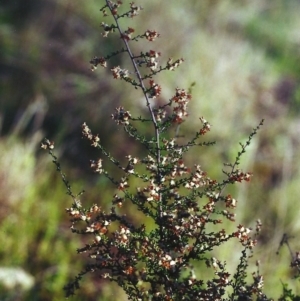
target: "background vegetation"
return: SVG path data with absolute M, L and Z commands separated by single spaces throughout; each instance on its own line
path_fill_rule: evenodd
M 105 207 L 106 195 L 110 195 L 108 184 L 88 171 L 88 163 L 93 154 L 91 148 L 81 139 L 80 126 L 84 121 L 106 138 L 105 145 L 120 159 L 126 154 L 140 151 L 117 130 L 113 122 L 109 122 L 111 112 L 121 102 L 132 106 L 131 111 L 143 109 L 138 99 L 131 99 L 131 89 L 113 81 L 102 68 L 92 73 L 87 62 L 94 56 L 110 52 L 119 41 L 112 37 L 103 44 L 100 34 L 101 4 L 96 1 L 77 2 L 65 0 L 31 1 L 12 1 L 4 0 L 0 6 L 0 111 L 1 115 L 0 160 L 0 267 L 20 267 L 34 277 L 34 286 L 25 292 L 0 286 L 0 300 L 60 300 L 64 297 L 62 287 L 82 266 L 75 249 L 81 244 L 71 236 L 67 215 L 63 211 L 72 201 L 65 195 L 65 190 L 51 163 L 39 150 L 39 144 L 43 136 L 55 140 L 64 170 L 72 184 L 74 192 L 86 189 L 85 200 L 90 203 L 99 202 Z M 220 177 L 223 162 L 232 161 L 238 149 L 238 142 L 243 141 L 263 117 L 266 124 L 253 142 L 243 161 L 243 169 L 253 171 L 254 177 L 250 185 L 240 186 L 233 192 L 239 201 L 237 220 L 253 227 L 257 218 L 263 221 L 263 232 L 253 260 L 260 259 L 267 292 L 272 292 L 274 299 L 280 295 L 282 279 L 300 295 L 299 282 L 291 281 L 292 272 L 289 268 L 290 254 L 286 248 L 276 254 L 283 232 L 296 238 L 289 240 L 294 250 L 299 249 L 299 174 L 300 88 L 300 2 L 295 0 L 213 1 L 209 0 L 169 1 L 152 0 L 142 4 L 144 16 L 132 20 L 135 28 L 156 29 L 164 38 L 154 46 L 162 52 L 162 60 L 171 56 L 184 58 L 185 62 L 179 71 L 162 77 L 163 97 L 169 98 L 175 86 L 187 88 L 194 82 L 190 121 L 184 128 L 188 132 L 199 126 L 197 118 L 193 118 L 193 112 L 201 113 L 213 126 L 210 138 L 217 141 L 217 146 L 208 148 L 205 153 L 195 153 L 190 158 L 190 163 L 198 162 L 213 175 Z M 95 294 L 102 300 L 126 300 L 123 293 L 105 283 L 99 283 L 96 277 L 86 281 L 75 300 L 95 300 Z M 234 265 L 239 256 L 228 245 L 228 263 Z

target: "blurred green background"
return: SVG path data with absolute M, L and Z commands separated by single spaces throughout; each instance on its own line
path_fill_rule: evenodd
M 108 183 L 89 172 L 89 160 L 98 156 L 81 137 L 80 126 L 85 121 L 100 136 L 105 146 L 121 160 L 128 154 L 138 154 L 140 150 L 111 120 L 110 116 L 116 106 L 123 104 L 134 113 L 145 110 L 142 97 L 122 82 L 113 80 L 109 71 L 101 68 L 92 73 L 88 62 L 92 57 L 109 53 L 120 45 L 119 37 L 112 35 L 104 41 L 101 36 L 102 15 L 99 11 L 103 1 L 37 0 L 1 0 L 0 8 L 0 276 L 3 268 L 20 268 L 27 273 L 33 285 L 25 291 L 20 284 L 0 285 L 0 300 L 60 300 L 64 298 L 63 285 L 78 272 L 84 264 L 84 259 L 76 254 L 76 248 L 81 246 L 80 238 L 70 234 L 68 217 L 64 210 L 73 202 L 68 196 L 50 158 L 38 148 L 43 136 L 55 141 L 57 154 L 75 193 L 85 189 L 83 204 L 100 203 L 104 208 L 109 206 L 113 192 Z M 265 125 L 253 141 L 241 165 L 245 170 L 254 172 L 253 182 L 229 190 L 238 199 L 237 222 L 254 227 L 258 217 L 263 222 L 263 229 L 250 271 L 255 271 L 255 260 L 260 259 L 262 272 L 265 276 L 265 288 L 270 297 L 278 298 L 281 291 L 281 281 L 286 282 L 300 295 L 299 281 L 292 280 L 293 272 L 289 267 L 291 259 L 286 247 L 276 254 L 283 232 L 293 237 L 290 241 L 293 251 L 299 250 L 299 207 L 300 177 L 299 170 L 300 118 L 300 2 L 296 0 L 213 0 L 165 1 L 135 1 L 144 7 L 140 16 L 123 24 L 142 32 L 146 29 L 155 29 L 162 35 L 155 44 L 141 46 L 143 50 L 154 49 L 162 52 L 161 60 L 183 57 L 185 62 L 178 71 L 160 74 L 156 80 L 162 85 L 162 99 L 170 99 L 176 87 L 187 88 L 195 81 L 189 122 L 184 125 L 185 135 L 193 134 L 200 126 L 198 117 L 203 116 L 212 123 L 212 130 L 207 139 L 216 140 L 218 145 L 208 148 L 194 149 L 186 159 L 190 164 L 199 163 L 213 178 L 222 179 L 222 162 L 232 162 L 239 149 L 238 142 L 244 142 L 252 129 L 264 117 Z M 73 300 L 127 300 L 125 295 L 112 284 L 100 281 L 95 276 L 86 278 Z M 239 252 L 232 253 L 231 245 L 212 255 L 227 261 L 229 267 L 234 268 L 239 257 Z M 113 63 L 123 64 L 122 56 Z

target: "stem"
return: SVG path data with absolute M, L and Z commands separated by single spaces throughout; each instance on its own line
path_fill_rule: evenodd
M 149 98 L 146 92 L 147 90 L 145 86 L 141 75 L 133 54 L 126 39 L 122 38 L 122 31 L 118 21 L 118 16 L 112 13 L 112 9 L 109 0 L 106 0 L 106 3 L 116 24 L 117 28 L 124 43 L 129 56 L 135 71 L 139 84 L 140 87 L 142 91 L 146 101 L 146 105 L 148 108 L 154 127 L 155 132 L 156 148 L 156 154 L 157 172 L 157 176 L 159 186 L 161 183 L 161 177 L 160 164 L 161 160 L 160 141 L 160 136 L 159 129 L 155 115 L 151 106 Z M 163 210 L 162 207 L 162 196 L 160 192 L 159 211 L 159 217 L 160 221 L 161 221 L 163 216 L 162 215 Z M 160 225 L 160 230 L 161 236 L 162 238 L 163 232 L 161 222 L 158 224 Z

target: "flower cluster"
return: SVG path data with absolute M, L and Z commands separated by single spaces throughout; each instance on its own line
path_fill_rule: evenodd
M 114 232 L 114 239 L 117 240 L 119 245 L 125 246 L 129 245 L 131 233 L 130 229 L 124 226 L 120 226 L 118 230 Z
M 161 86 L 160 86 L 157 84 L 152 80 L 149 81 L 150 87 L 148 90 L 149 96 L 150 98 L 154 98 L 158 97 L 161 93 Z
M 100 139 L 98 135 L 93 135 L 90 129 L 85 122 L 84 124 L 83 122 L 82 127 L 82 133 L 83 137 L 88 139 L 91 143 L 91 146 L 96 147 L 97 147 L 100 141 Z
M 201 166 L 199 165 L 195 165 L 196 170 L 192 175 L 191 179 L 185 185 L 186 188 L 191 189 L 197 189 L 204 186 L 208 185 L 210 183 L 210 179 L 208 178 L 207 177 L 207 173 L 201 170 Z
M 228 195 L 225 197 L 225 201 L 226 207 L 231 208 L 235 208 L 237 205 L 237 200 L 231 197 L 233 196 L 230 195 Z
M 131 120 L 131 115 L 129 111 L 124 111 L 126 110 L 122 107 L 119 107 L 115 109 L 115 113 L 111 115 L 112 119 L 115 120 L 118 125 L 128 125 L 129 123 L 130 118 Z
M 54 148 L 54 142 L 47 139 L 44 139 L 42 143 L 41 144 L 41 148 L 47 150 L 53 150 Z
M 153 50 L 148 51 L 150 52 L 142 53 L 138 58 L 137 56 L 137 61 L 136 61 L 139 66 L 143 66 L 145 63 L 146 67 L 150 68 L 151 71 L 155 71 L 158 67 L 158 63 L 157 58 L 162 55 L 161 54 L 160 52 L 157 52 Z
M 104 32 L 103 34 L 102 32 L 102 36 L 104 37 L 108 37 L 108 34 L 115 31 L 115 26 L 113 25 L 109 25 L 103 22 L 101 24 L 102 28 L 103 26 Z
M 122 1 L 118 0 L 119 1 L 115 2 L 109 0 L 105 2 L 108 4 L 99 10 L 102 11 L 104 15 L 104 16 L 108 16 L 107 15 L 105 8 L 106 7 L 108 7 L 110 11 L 111 14 L 113 15 L 117 15 L 118 13 L 118 8 L 123 4 Z
M 134 29 L 129 27 L 128 28 L 128 29 L 124 31 L 121 35 L 121 38 L 126 40 L 127 41 L 131 40 L 131 35 L 134 31 Z
M 139 159 L 135 157 L 133 157 L 130 155 L 126 156 L 127 160 L 128 158 L 128 163 L 125 169 L 124 169 L 126 173 L 132 174 L 133 172 L 134 174 L 134 166 L 139 163 Z
M 105 58 L 101 57 L 100 58 L 95 56 L 91 61 L 90 59 L 91 69 L 93 71 L 95 71 L 96 70 L 98 65 L 99 65 L 103 67 L 107 67 L 107 60 L 106 62 Z
M 178 67 L 184 62 L 184 59 L 183 58 L 179 59 L 174 62 L 173 63 L 173 58 L 169 58 L 168 62 L 167 63 L 167 67 L 165 67 L 169 70 L 173 71 Z
M 176 264 L 176 261 L 172 259 L 172 257 L 168 254 L 160 256 L 159 265 L 163 266 L 165 269 L 169 269 L 173 268 Z
M 133 3 L 132 1 L 130 4 L 130 11 L 128 12 L 128 16 L 132 18 L 132 17 L 137 16 L 140 10 L 142 10 L 142 7 L 140 6 L 135 5 L 134 1 Z
M 171 101 L 176 103 L 176 105 L 173 109 L 174 116 L 173 118 L 173 122 L 176 123 L 182 123 L 184 119 L 183 118 L 187 116 L 188 116 L 187 110 L 187 106 L 189 102 L 191 99 L 191 94 L 188 93 L 183 89 L 176 88 L 176 94 L 172 97 Z
M 111 68 L 111 69 L 113 76 L 115 79 L 126 78 L 128 77 L 128 70 L 125 69 L 121 69 L 120 66 L 115 66 L 117 67 Z
M 153 180 L 147 186 L 143 188 L 137 187 L 137 196 L 139 200 L 139 201 L 143 202 L 147 201 L 145 202 L 159 201 L 160 199 L 160 190 L 159 186 L 156 185 Z
M 244 227 L 243 225 L 239 225 L 238 227 L 238 231 L 235 232 L 235 235 L 239 240 L 242 244 L 243 246 L 247 246 L 250 250 L 251 249 L 256 245 L 257 241 L 252 239 L 249 234 L 251 233 L 252 229 Z
M 153 30 L 148 30 L 145 32 L 145 36 L 148 41 L 153 41 L 161 35 L 157 32 Z
M 200 135 L 205 135 L 209 130 L 210 132 L 211 127 L 210 123 L 202 117 L 199 118 L 203 126 L 202 127 L 199 132 Z
M 233 173 L 232 173 L 231 177 L 229 179 L 230 181 L 235 182 L 240 182 L 245 181 L 249 182 L 252 176 L 252 173 L 247 172 L 245 173 L 239 170 L 237 170 Z
M 102 166 L 102 162 L 103 160 L 101 159 L 97 159 L 99 160 L 94 161 L 96 160 L 90 160 L 90 166 L 92 170 L 96 173 L 97 173 L 101 174 L 103 171 Z

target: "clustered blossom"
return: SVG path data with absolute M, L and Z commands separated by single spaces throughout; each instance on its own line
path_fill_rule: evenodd
M 249 182 L 252 176 L 252 173 L 247 172 L 245 173 L 239 170 L 237 170 L 230 176 L 229 180 L 233 182 L 240 182 L 245 181 Z
M 174 178 L 178 176 L 181 176 L 189 172 L 190 172 L 189 168 L 185 165 L 183 160 L 181 159 L 177 161 L 176 164 L 173 164 L 172 169 L 170 173 L 170 175 L 173 179 Z
M 98 135 L 93 135 L 90 129 L 85 122 L 82 125 L 82 133 L 83 137 L 88 139 L 91 142 L 91 146 L 96 147 L 99 145 L 100 139 Z
M 122 124 L 123 125 L 128 125 L 129 123 L 130 118 L 131 120 L 131 115 L 129 111 L 124 111 L 126 110 L 122 107 L 119 107 L 115 109 L 115 114 L 112 114 L 111 117 L 114 121 L 115 120 L 118 125 Z
M 150 80 L 149 83 L 150 83 L 150 87 L 148 91 L 149 95 L 150 98 L 154 98 L 158 97 L 161 93 L 161 86 L 157 84 L 152 80 Z
M 192 238 L 195 237 L 197 232 L 207 221 L 205 217 L 197 215 L 192 208 L 187 212 L 182 212 L 177 209 L 175 209 L 169 212 L 163 212 L 163 216 L 167 223 L 167 228 L 172 234 L 172 238 L 178 240 L 178 242 L 184 237 L 188 237 Z M 186 253 L 190 252 L 193 248 L 189 245 L 181 245 L 179 244 L 173 247 L 173 249 L 181 253 Z M 203 246 L 204 248 L 204 243 Z
M 102 32 L 102 36 L 105 37 L 107 37 L 109 33 L 114 32 L 115 30 L 115 26 L 113 25 L 109 25 L 103 22 L 101 24 L 102 28 L 103 26 L 104 32 L 103 34 Z
M 167 113 L 166 110 L 160 108 L 156 110 L 155 113 L 155 117 L 157 122 L 161 122 L 166 116 Z
M 179 145 L 176 144 L 176 139 L 173 138 L 169 140 L 165 139 L 162 140 L 166 150 L 168 151 L 168 155 L 163 157 L 162 158 L 162 163 L 163 165 L 176 163 L 177 162 L 182 158 L 183 151 L 183 147 Z
M 153 174 L 155 174 L 157 171 L 157 164 L 155 160 L 152 156 L 148 155 L 147 156 L 147 157 L 142 160 L 142 163 L 146 164 L 146 166 L 147 170 L 148 170 Z
M 119 180 L 118 189 L 123 191 L 127 188 L 129 187 L 127 180 L 127 179 L 126 177 L 122 177 L 120 181 Z
M 144 57 L 146 61 L 146 66 L 150 68 L 153 71 L 157 69 L 158 63 L 156 59 L 161 55 L 160 52 L 157 52 L 153 50 L 150 50 L 150 51 L 146 53 Z
M 82 214 L 80 209 L 81 207 L 81 205 L 76 204 L 76 205 L 70 208 L 66 208 L 65 210 L 67 211 L 72 218 L 73 222 L 75 220 L 82 220 Z
M 216 283 L 221 287 L 225 287 L 229 284 L 230 278 L 229 279 L 230 275 L 228 272 L 216 272 L 216 275 L 220 278 L 216 279 L 215 278 L 215 283 Z
M 169 59 L 167 63 L 167 67 L 165 67 L 169 70 L 173 71 L 178 67 L 184 62 L 184 59 L 183 58 L 179 59 L 177 59 L 174 63 L 173 60 L 174 59 L 170 58 Z
M 74 229 L 74 226 L 76 222 L 81 221 L 85 221 L 89 226 L 82 231 L 87 232 L 93 232 L 95 231 L 87 230 L 94 227 L 94 224 L 91 225 L 91 220 L 93 215 L 98 214 L 101 212 L 101 208 L 97 205 L 95 204 L 91 206 L 89 210 L 87 210 L 83 209 L 81 202 L 79 199 L 74 199 L 74 202 L 71 208 L 67 208 L 65 209 L 71 218 L 72 224 L 71 228 Z
M 128 29 L 124 31 L 121 35 L 121 38 L 128 41 L 131 40 L 131 35 L 134 31 L 134 29 L 129 27 L 128 28 Z
M 176 265 L 176 261 L 172 259 L 172 257 L 168 254 L 167 254 L 163 256 L 160 256 L 159 265 L 163 266 L 166 269 L 170 269 Z
M 252 274 L 254 282 L 253 289 L 253 293 L 255 293 L 260 292 L 260 291 L 263 287 L 264 283 L 264 279 L 262 275 L 258 275 L 255 273 Z
M 250 234 L 252 230 L 251 228 L 247 228 L 242 225 L 239 225 L 238 227 L 238 231 L 235 232 L 235 237 L 237 237 L 242 244 L 242 245 L 251 249 L 255 246 L 257 242 L 256 240 L 252 240 L 250 236 L 248 235 Z
M 105 58 L 101 57 L 97 57 L 95 56 L 90 62 L 91 66 L 91 70 L 94 71 L 96 70 L 98 65 L 99 65 L 103 67 L 107 67 L 107 60 L 106 62 Z
M 222 213 L 227 219 L 234 222 L 235 220 L 235 218 L 236 214 L 232 213 L 227 210 L 223 210 Z
M 141 8 L 143 7 L 135 5 L 134 1 L 133 3 L 132 1 L 130 4 L 130 13 L 129 11 L 128 16 L 132 18 L 132 17 L 137 16 L 139 11 L 143 9 Z
M 104 9 L 108 7 L 112 14 L 113 15 L 117 16 L 118 14 L 118 8 L 123 4 L 122 1 L 118 1 L 115 3 L 112 1 L 108 1 L 108 6 L 103 7 L 100 11 L 102 11 L 104 17 L 108 16 L 106 9 Z M 141 11 L 143 8 L 140 6 L 135 5 L 134 1 L 133 3 L 132 1 L 130 4 L 130 11 L 124 14 L 127 16 L 131 18 L 132 18 L 138 15 L 139 11 Z
M 129 71 L 125 69 L 121 69 L 120 66 L 115 66 L 117 67 L 111 68 L 111 69 L 113 76 L 115 79 L 124 78 L 128 78 Z
M 202 187 L 209 184 L 209 178 L 207 178 L 207 176 L 206 172 L 202 171 L 200 165 L 195 165 L 196 170 L 192 175 L 191 179 L 185 184 L 185 187 L 189 189 L 197 189 L 200 187 Z
M 118 196 L 120 195 L 115 194 L 113 198 L 112 204 L 115 205 L 116 205 L 120 208 L 122 207 L 125 200 L 123 199 L 125 198 Z
M 45 140 L 41 143 L 41 148 L 47 150 L 53 150 L 54 148 L 54 142 L 47 139 L 43 139 Z
M 87 232 L 99 234 L 105 234 L 109 231 L 108 230 L 107 226 L 109 226 L 109 222 L 107 221 L 103 222 L 105 223 L 99 222 L 94 222 L 87 226 L 85 232 Z
M 155 184 L 153 180 L 152 180 L 149 185 L 143 188 L 137 187 L 137 196 L 140 201 L 145 202 L 159 201 L 160 199 L 160 187 L 156 184 Z
M 232 197 L 231 195 L 227 195 L 225 198 L 225 201 L 226 207 L 231 208 L 235 208 L 237 204 L 237 200 L 233 198 Z
M 210 131 L 211 126 L 207 120 L 206 120 L 202 117 L 199 118 L 202 123 L 203 127 L 202 125 L 202 129 L 200 129 L 199 133 L 201 134 L 199 135 L 204 135 L 209 131 Z
M 126 156 L 127 160 L 128 158 L 128 163 L 126 168 L 124 169 L 125 171 L 126 172 L 130 174 L 134 173 L 134 167 L 139 161 L 139 159 L 135 158 L 130 155 Z
M 131 233 L 130 229 L 124 226 L 120 226 L 118 230 L 114 232 L 114 237 L 117 242 L 117 244 L 121 246 L 125 246 L 129 244 L 129 240 L 131 235 Z
M 176 139 L 172 138 L 174 139 L 169 140 L 165 139 L 163 141 L 164 145 L 167 150 L 173 150 L 175 146 Z
M 118 11 L 117 9 L 123 4 L 122 1 L 117 1 L 116 3 L 112 1 L 108 1 L 108 4 L 110 8 L 111 12 L 113 15 L 117 15 Z
M 158 66 L 158 63 L 157 58 L 162 54 L 159 52 L 157 52 L 153 50 L 151 50 L 145 53 L 142 52 L 140 56 L 138 57 L 137 58 L 136 62 L 139 66 L 146 65 L 146 67 L 150 68 L 151 71 L 155 71 L 156 70 Z
M 153 30 L 154 31 L 148 30 L 145 32 L 145 36 L 148 41 L 153 41 L 161 35 L 157 32 Z
M 173 122 L 176 123 L 181 123 L 184 121 L 184 117 L 188 116 L 187 109 L 188 104 L 191 99 L 191 94 L 188 93 L 183 89 L 176 88 L 176 94 L 172 97 L 171 101 L 176 103 L 176 105 L 173 109 L 174 119 L 173 117 Z
M 100 159 L 97 159 L 99 160 L 94 161 L 96 160 L 91 160 L 90 162 L 90 166 L 92 170 L 96 173 L 102 174 L 101 173 L 103 172 L 102 165 L 102 161 L 104 160 Z
M 213 213 L 214 212 L 216 207 L 216 203 L 214 199 L 210 198 L 209 197 L 209 202 L 205 205 L 203 207 L 204 210 L 209 213 Z

